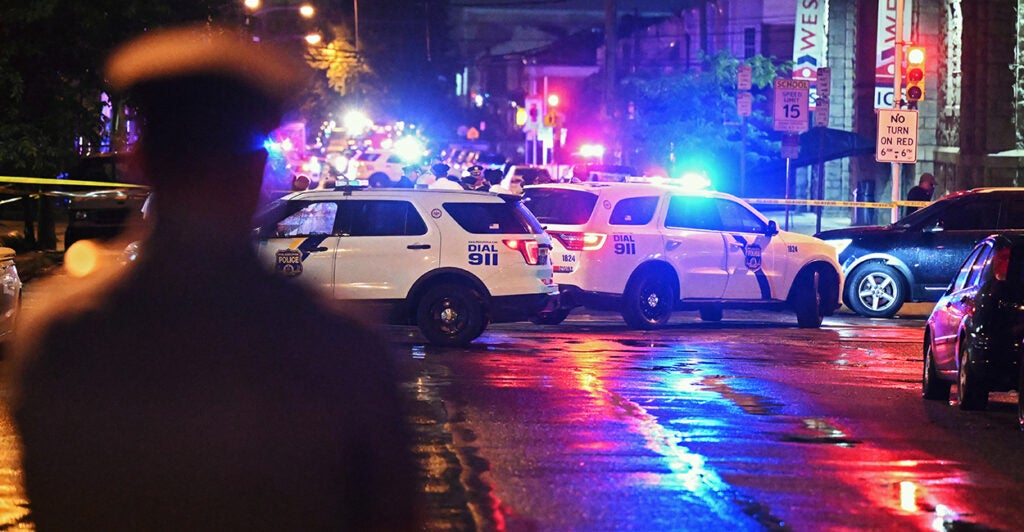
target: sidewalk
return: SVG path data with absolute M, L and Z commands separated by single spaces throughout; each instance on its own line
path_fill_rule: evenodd
M 796 212 L 790 209 L 789 216 L 789 231 L 813 236 L 817 231 L 817 215 L 812 212 Z M 840 216 L 823 213 L 820 226 L 820 231 L 850 227 L 852 225 L 849 216 L 845 215 Z M 762 214 L 771 220 L 775 220 L 781 230 L 786 230 L 786 212 L 782 209 L 765 210 L 759 209 Z

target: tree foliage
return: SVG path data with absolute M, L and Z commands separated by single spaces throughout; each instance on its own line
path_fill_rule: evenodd
M 747 118 L 746 153 L 748 167 L 778 155 L 778 141 L 771 141 L 771 122 L 765 106 L 769 87 L 784 65 L 776 65 L 771 58 L 757 56 L 741 62 L 726 52 L 704 58 L 700 69 L 673 75 L 659 73 L 633 76 L 622 80 L 621 98 L 633 106 L 632 118 L 626 121 L 626 145 L 630 148 L 631 162 L 645 168 L 656 165 L 673 175 L 685 170 L 699 168 L 722 174 L 714 177 L 727 177 L 736 170 L 742 149 L 741 120 L 736 111 L 736 83 L 738 66 L 745 64 L 752 66 L 754 107 L 752 116 Z M 719 181 L 727 187 L 729 179 Z
M 105 124 L 101 94 L 105 87 L 101 71 L 106 57 L 117 44 L 145 30 L 186 21 L 206 20 L 231 14 L 237 2 L 188 0 L 153 2 L 145 0 L 35 0 L 28 2 L 0 1 L 0 98 L 0 174 L 51 176 L 68 169 L 77 156 L 76 144 L 97 144 Z

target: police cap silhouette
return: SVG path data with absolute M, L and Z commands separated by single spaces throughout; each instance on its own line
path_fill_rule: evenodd
M 229 30 L 202 24 L 152 31 L 125 43 L 110 55 L 105 71 L 108 83 L 116 90 L 130 94 L 143 119 L 141 142 L 149 155 L 188 157 L 228 151 L 238 153 L 261 149 L 265 135 L 278 126 L 284 103 L 302 87 L 310 73 L 300 62 L 271 47 L 246 40 Z

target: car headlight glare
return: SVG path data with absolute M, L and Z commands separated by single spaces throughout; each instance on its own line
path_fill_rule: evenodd
M 826 243 L 832 246 L 836 249 L 837 255 L 842 253 L 850 244 L 852 241 L 852 239 L 835 239 L 831 240 L 825 240 Z

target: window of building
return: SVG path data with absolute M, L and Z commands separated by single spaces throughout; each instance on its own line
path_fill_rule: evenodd
M 756 28 L 744 28 L 744 58 L 750 58 L 757 54 L 756 45 Z

